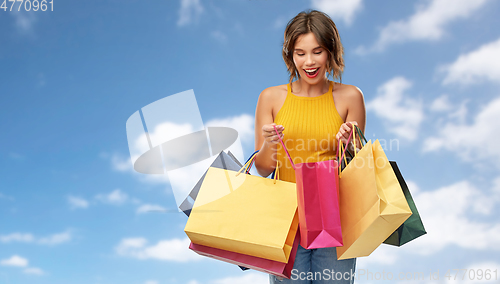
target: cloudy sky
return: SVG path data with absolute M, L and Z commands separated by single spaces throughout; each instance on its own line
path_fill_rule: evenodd
M 408 283 L 429 283 L 429 273 L 439 272 L 441 278 L 431 283 L 493 283 L 500 279 L 500 146 L 500 30 L 500 2 L 491 0 L 341 1 L 230 0 L 122 1 L 55 1 L 53 11 L 35 12 L 0 10 L 0 251 L 0 283 L 191 284 L 267 283 L 267 275 L 253 271 L 242 272 L 236 266 L 200 257 L 187 249 L 189 242 L 183 231 L 187 217 L 175 212 L 176 204 L 168 178 L 138 174 L 132 170 L 125 126 L 127 119 L 139 109 L 166 96 L 193 89 L 204 125 L 228 125 L 238 130 L 244 154 L 248 156 L 253 150 L 253 118 L 258 95 L 267 87 L 287 83 L 287 74 L 281 55 L 284 28 L 288 20 L 302 10 L 316 8 L 329 14 L 337 24 L 345 49 L 346 66 L 342 83 L 356 85 L 363 91 L 367 108 L 366 138 L 382 140 L 389 159 L 396 160 L 410 188 L 429 234 L 400 248 L 381 246 L 369 257 L 358 259 L 358 272 L 384 273 L 424 273 L 427 279 Z M 488 269 L 494 281 L 465 281 L 470 277 Z M 394 283 L 403 281 L 377 281 L 364 275 L 357 283 Z M 453 269 L 466 269 L 469 276 L 455 280 Z M 444 278 L 449 269 L 452 279 Z

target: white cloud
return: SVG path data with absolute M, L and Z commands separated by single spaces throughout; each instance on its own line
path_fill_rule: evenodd
M 129 198 L 127 194 L 122 192 L 120 189 L 117 189 L 108 194 L 100 194 L 96 195 L 96 198 L 102 202 L 111 204 L 118 205 L 125 203 Z
M 479 159 L 483 161 L 492 161 L 496 166 L 500 167 L 498 160 L 500 157 L 500 148 L 497 144 L 500 138 L 500 96 L 488 104 L 472 119 L 467 120 L 468 124 L 461 122 L 451 122 L 439 127 L 436 136 L 428 138 L 424 141 L 423 152 L 431 152 L 438 151 L 442 149 L 455 153 L 462 159 L 468 161 L 472 159 Z
M 167 210 L 163 207 L 159 205 L 149 204 L 144 204 L 139 207 L 138 207 L 136 212 L 137 214 L 141 214 L 148 213 L 154 211 L 163 211 Z
M 115 169 L 121 171 L 134 171 L 133 164 L 139 157 L 150 150 L 149 142 L 154 147 L 162 144 L 165 142 L 194 132 L 194 128 L 192 124 L 188 123 L 179 124 L 167 121 L 156 124 L 148 129 L 148 133 L 144 132 L 141 124 L 140 130 L 136 129 L 137 125 L 131 124 L 130 129 L 127 129 L 127 135 L 131 135 L 128 137 L 130 158 L 123 160 L 114 155 L 112 158 L 112 162 Z M 157 166 L 154 162 L 151 166 L 155 169 Z M 182 154 L 181 150 L 180 154 Z
M 265 284 L 269 283 L 269 278 L 268 274 L 251 272 L 252 273 L 245 273 L 244 275 L 240 276 L 228 277 L 211 281 L 210 283 L 213 284 L 231 284 L 235 283 L 242 284 Z
M 500 198 L 500 177 L 499 177 L 493 180 L 493 186 L 492 190 L 494 191 L 495 195 L 496 196 Z M 499 201 L 500 203 L 500 200 Z
M 438 69 L 442 72 L 446 73 L 443 82 L 444 85 L 455 84 L 468 85 L 480 83 L 488 81 L 500 83 L 500 57 L 497 55 L 500 54 L 500 39 L 496 40 L 496 41 L 482 45 L 477 49 L 468 53 L 460 55 L 456 61 L 448 65 L 443 66 Z
M 348 25 L 352 23 L 356 14 L 362 9 L 363 5 L 363 0 L 351 0 L 347 1 L 343 0 L 312 0 L 312 8 L 316 9 L 326 13 L 336 22 L 338 18 Z
M 37 238 L 30 233 L 12 233 L 8 235 L 4 235 L 0 236 L 0 242 L 5 243 L 18 242 L 31 243 L 35 243 L 45 245 L 57 245 L 63 243 L 68 242 L 72 239 L 72 235 L 70 231 L 65 231 L 67 232 L 58 233 L 45 237 Z
M 83 198 L 74 196 L 69 196 L 68 199 L 68 203 L 69 203 L 71 208 L 73 209 L 84 208 L 88 208 L 89 204 L 88 201 Z
M 409 180 L 407 180 L 406 183 L 410 192 L 413 194 L 420 192 L 420 189 L 416 182 Z
M 0 236 L 0 242 L 4 243 L 17 242 L 22 242 L 29 243 L 34 241 L 35 239 L 33 235 L 28 233 L 12 233 L 12 234 Z
M 467 181 L 463 181 L 431 191 L 412 192 L 414 199 L 425 227 L 428 234 L 416 240 L 405 245 L 407 250 L 417 254 L 427 255 L 437 253 L 446 246 L 453 245 L 468 249 L 481 250 L 500 251 L 500 240 L 498 236 L 500 233 L 500 223 L 491 223 L 478 221 L 478 216 L 491 216 L 500 202 L 500 191 L 496 192 L 492 190 L 481 191 Z
M 442 95 L 434 100 L 431 104 L 430 106 L 430 110 L 436 112 L 447 112 L 451 110 L 452 109 L 452 105 L 450 101 L 449 100 L 447 95 Z
M 28 266 L 28 260 L 24 258 L 17 255 L 13 255 L 11 258 L 2 260 L 0 261 L 0 265 L 7 266 L 25 267 Z
M 417 7 L 417 11 L 407 19 L 391 22 L 386 26 L 381 29 L 378 39 L 371 48 L 360 47 L 356 50 L 360 54 L 371 52 L 380 52 L 384 50 L 391 44 L 400 43 L 410 41 L 423 41 L 438 40 L 442 38 L 445 33 L 445 27 L 451 23 L 460 19 L 467 18 L 486 4 L 489 0 L 478 0 L 474 1 L 466 0 L 434 0 L 430 1 L 421 1 Z
M 148 241 L 144 238 L 128 238 L 121 241 L 115 249 L 115 250 L 118 255 L 130 257 L 143 260 L 148 259 L 152 259 L 177 262 L 185 262 L 202 259 L 202 257 L 189 249 L 190 242 L 188 238 L 181 239 L 161 240 L 155 245 L 151 246 L 147 246 Z
M 454 121 L 456 123 L 464 123 L 468 117 L 467 116 L 468 111 L 467 106 L 469 99 L 465 100 L 460 103 L 453 103 L 449 100 L 448 95 L 442 95 L 431 102 L 429 106 L 430 114 L 435 113 L 436 117 L 430 119 L 434 119 L 434 125 L 443 125 L 446 118 L 448 119 L 448 122 Z
M 367 267 L 377 263 L 387 266 L 397 264 L 403 257 L 412 258 L 408 254 L 427 256 L 432 255 L 438 255 L 445 247 L 454 246 L 469 250 L 488 251 L 500 251 L 500 240 L 498 236 L 500 232 L 500 224 L 481 220 L 482 216 L 490 217 L 496 215 L 496 209 L 500 203 L 500 177 L 493 182 L 492 190 L 480 190 L 467 181 L 462 181 L 430 191 L 421 191 L 415 182 L 407 181 L 409 187 L 425 228 L 428 233 L 404 245 L 404 250 L 394 246 L 380 245 L 368 258 L 360 258 L 357 267 Z
M 30 267 L 25 269 L 24 270 L 23 272 L 27 274 L 38 275 L 44 275 L 45 273 L 42 269 L 34 267 Z
M 217 30 L 215 31 L 213 31 L 210 33 L 211 37 L 218 41 L 222 43 L 226 43 L 228 39 L 227 35 L 221 31 Z
M 207 122 L 206 125 L 212 127 L 218 126 L 223 127 L 229 127 L 234 129 L 237 131 L 241 141 L 244 144 L 253 144 L 254 132 L 254 116 L 247 114 L 243 114 L 241 115 L 232 117 L 213 119 Z
M 367 110 L 372 111 L 383 121 L 389 132 L 391 132 L 403 138 L 410 140 L 416 140 L 419 128 L 419 127 L 424 118 L 422 103 L 414 99 L 409 98 L 405 93 L 412 85 L 412 83 L 403 77 L 395 77 L 378 88 L 376 98 L 367 103 Z
M 126 239 L 123 239 L 116 249 L 117 252 L 122 255 L 127 253 L 126 252 L 130 249 L 141 248 L 145 246 L 147 242 L 148 241 L 144 238 L 130 238 Z
M 65 243 L 71 241 L 72 237 L 72 236 L 71 232 L 68 231 L 52 235 L 47 237 L 41 238 L 38 241 L 39 244 L 48 245 L 59 245 L 57 244 Z
M 397 250 L 400 248 L 396 247 L 382 244 L 367 257 L 362 257 L 357 259 L 356 267 L 369 267 L 373 265 L 380 265 L 391 266 L 397 263 L 399 259 L 399 255 L 400 251 Z
M 199 0 L 181 0 L 181 6 L 179 12 L 179 18 L 177 24 L 179 26 L 185 26 L 198 19 L 202 13 L 203 13 L 204 9 Z
M 117 154 L 113 154 L 111 158 L 111 162 L 113 169 L 123 172 L 135 172 L 133 168 L 133 164 L 131 158 L 129 157 L 127 158 Z
M 465 123 L 467 116 L 468 111 L 467 106 L 468 100 L 466 100 L 462 102 L 454 112 L 448 114 L 450 119 L 454 119 L 458 122 L 456 123 Z
M 188 123 L 178 124 L 170 122 L 164 122 L 159 124 L 155 127 L 153 131 L 150 131 L 149 136 L 151 140 L 153 147 L 155 146 L 179 137 L 190 134 L 194 132 L 194 128 L 192 124 Z M 145 152 L 150 149 L 148 144 L 142 144 L 139 148 L 141 149 L 141 153 Z M 136 141 L 147 141 L 147 139 L 140 137 Z
M 15 25 L 19 33 L 23 34 L 24 35 L 32 35 L 34 31 L 33 29 L 35 24 L 37 20 L 36 13 L 33 12 L 19 11 L 16 10 L 9 13 L 14 17 L 15 23 Z
M 35 267 L 28 267 L 29 262 L 28 259 L 22 257 L 17 255 L 14 255 L 8 259 L 5 259 L 0 261 L 0 265 L 5 266 L 10 266 L 24 268 L 23 272 L 26 274 L 40 275 L 44 275 L 45 273 L 42 269 Z

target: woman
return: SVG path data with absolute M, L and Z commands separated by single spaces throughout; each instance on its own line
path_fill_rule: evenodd
M 295 182 L 295 173 L 281 146 L 275 128 L 282 139 L 295 163 L 320 161 L 334 159 L 336 154 L 336 140 L 341 139 L 345 144 L 354 125 L 358 125 L 364 132 L 365 122 L 365 106 L 362 92 L 355 86 L 329 81 L 328 76 L 339 80 L 344 67 L 342 43 L 334 22 L 324 13 L 313 10 L 300 13 L 288 23 L 285 31 L 282 55 L 290 75 L 289 84 L 269 87 L 260 94 L 256 108 L 255 135 L 255 148 L 259 151 L 255 159 L 256 169 L 260 175 L 267 176 L 275 170 L 277 158 L 280 180 Z M 355 270 L 355 259 L 337 261 L 336 248 L 305 249 L 299 245 L 291 279 L 280 279 L 271 275 L 271 283 L 354 283 L 350 276 L 340 280 L 332 280 L 331 273 L 342 272 L 342 275 L 347 275 Z M 354 151 L 354 146 L 350 142 L 349 149 Z

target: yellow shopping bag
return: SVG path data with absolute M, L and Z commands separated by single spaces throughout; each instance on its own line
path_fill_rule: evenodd
M 372 144 L 371 139 L 355 156 L 351 162 L 342 171 L 340 177 L 340 211 L 342 234 L 344 245 L 336 248 L 338 259 L 345 259 L 357 257 L 368 256 L 396 230 L 412 214 L 397 178 L 378 140 Z M 356 140 L 353 128 L 354 142 Z
M 203 182 L 186 225 L 185 231 L 191 241 L 195 244 L 286 263 L 289 258 L 298 226 L 296 184 L 293 183 L 244 174 L 234 171 L 210 167 Z M 247 168 L 254 158 L 253 156 L 243 168 Z

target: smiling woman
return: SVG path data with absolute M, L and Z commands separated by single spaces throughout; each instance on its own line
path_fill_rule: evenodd
M 255 150 L 259 150 L 255 162 L 258 173 L 265 177 L 275 170 L 278 161 L 278 172 L 281 180 L 295 182 L 295 172 L 292 164 L 287 158 L 284 147 L 278 146 L 281 137 L 294 163 L 327 161 L 335 159 L 336 151 L 336 141 L 342 140 L 345 144 L 354 125 L 358 125 L 364 132 L 366 114 L 363 95 L 357 87 L 331 81 L 327 78 L 340 79 L 344 67 L 343 49 L 336 26 L 329 16 L 321 12 L 314 10 L 300 13 L 289 22 L 285 30 L 282 55 L 290 75 L 288 84 L 270 87 L 261 92 L 257 105 L 255 119 Z M 334 270 L 345 275 L 353 275 L 355 268 L 355 259 L 338 260 L 335 247 L 307 249 L 299 245 L 294 263 L 292 274 L 300 275 L 321 273 L 326 270 Z M 339 279 L 318 279 L 294 277 L 290 279 L 280 279 L 270 275 L 271 282 L 294 283 L 353 283 L 354 279 L 350 277 Z M 348 147 L 353 150 L 354 146 L 350 143 Z
M 307 53 L 311 53 L 324 64 L 323 75 L 327 72 L 335 78 L 341 79 L 341 74 L 344 68 L 343 49 L 338 31 L 333 21 L 325 14 L 318 11 L 312 11 L 308 13 L 301 13 L 289 22 L 286 28 L 282 54 L 284 60 L 290 74 L 290 84 L 294 78 L 300 78 L 302 64 L 297 64 L 297 57 L 304 57 Z M 312 46 L 307 46 L 307 44 L 312 44 Z M 304 59 L 298 63 L 303 63 Z M 309 47 L 309 50 L 303 49 Z

